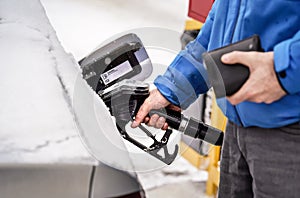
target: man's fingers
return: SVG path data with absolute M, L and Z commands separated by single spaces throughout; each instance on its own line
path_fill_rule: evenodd
M 150 117 L 148 117 L 146 116 L 144 120 L 145 125 L 146 124 L 150 121 Z
M 148 123 L 146 124 L 149 126 L 155 126 L 159 118 L 160 117 L 156 114 L 155 114 L 153 115 L 152 115 Z
M 167 120 L 163 117 L 159 117 L 159 118 L 156 123 L 155 126 L 155 127 L 159 129 L 163 127 L 166 121 Z
M 168 123 L 166 121 L 161 129 L 163 130 L 167 130 L 168 128 Z
M 140 108 L 136 116 L 134 121 L 132 122 L 131 127 L 134 128 L 138 127 L 144 120 L 145 118 L 148 114 L 151 109 L 149 105 L 145 104 L 143 104 Z
M 246 52 L 238 51 L 235 51 L 225 54 L 221 57 L 221 61 L 226 64 L 233 64 L 240 63 L 248 67 L 252 65 L 253 57 L 251 56 L 258 56 L 255 54 L 259 52 Z
M 227 97 L 227 98 L 232 105 L 236 105 L 244 101 L 249 99 L 250 95 L 249 89 L 250 90 L 251 90 L 251 86 L 249 82 L 249 79 L 236 93 L 229 97 Z
M 169 105 L 170 103 L 169 101 L 165 99 L 157 89 L 155 89 L 151 91 L 149 97 L 145 99 L 144 103 L 143 103 L 138 112 L 134 120 L 131 125 L 132 128 L 138 127 L 143 121 L 147 123 L 148 125 L 152 126 L 156 126 L 156 122 L 155 124 L 154 121 L 157 122 L 158 120 L 157 121 L 158 117 L 156 120 L 151 118 L 147 118 L 148 114 L 149 114 L 150 110 L 155 109 L 160 109 L 165 107 Z M 165 127 L 166 125 L 161 122 L 158 124 L 162 126 L 160 127 Z
M 222 62 L 226 64 L 234 64 L 239 63 L 249 67 L 250 71 L 254 69 L 254 68 L 251 69 L 252 66 L 256 64 L 253 63 L 259 58 L 260 52 L 250 52 L 234 51 L 229 53 L 225 54 L 221 57 Z M 249 78 L 241 88 L 233 95 L 227 98 L 232 105 L 237 105 L 237 104 L 250 99 L 253 95 L 253 80 L 251 80 L 251 75 Z

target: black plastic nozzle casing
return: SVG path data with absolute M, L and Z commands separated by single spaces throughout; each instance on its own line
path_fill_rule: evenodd
M 217 146 L 221 146 L 223 142 L 223 138 L 224 134 L 221 130 L 218 129 L 208 125 L 200 121 L 193 118 L 185 118 L 180 112 L 168 109 L 165 110 L 167 111 L 161 110 L 151 110 L 149 114 L 151 117 L 154 113 L 160 116 L 165 118 L 169 126 L 191 137 L 200 139 Z M 183 120 L 187 121 L 184 127 L 180 127 L 181 125 Z
M 210 126 L 204 123 L 193 118 L 190 118 L 184 131 L 182 132 L 186 135 L 203 140 L 214 145 L 221 146 L 223 141 L 223 132 L 220 130 L 216 128 Z

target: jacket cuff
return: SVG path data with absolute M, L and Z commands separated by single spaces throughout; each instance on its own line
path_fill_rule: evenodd
M 300 86 L 296 84 L 299 80 L 300 69 L 299 65 L 300 61 L 298 56 L 294 56 L 297 51 L 299 51 L 299 46 L 295 45 L 293 39 L 289 39 L 280 43 L 274 47 L 274 61 L 275 73 L 276 71 L 278 81 L 284 91 L 289 94 L 294 94 L 299 92 L 300 90 Z
M 189 86 L 187 82 L 186 81 L 186 85 L 185 89 L 178 87 L 176 82 L 172 81 L 164 76 L 159 75 L 155 80 L 154 83 L 157 88 L 164 97 L 170 102 L 175 105 L 180 107 L 180 108 L 184 109 L 188 108 L 190 104 L 191 104 L 196 100 L 198 96 L 193 89 L 191 85 Z M 184 79 L 181 81 L 185 81 Z

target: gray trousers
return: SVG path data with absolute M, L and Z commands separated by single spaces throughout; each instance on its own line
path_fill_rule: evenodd
M 229 121 L 226 131 L 221 156 L 221 173 L 218 198 L 300 198 L 300 123 L 295 124 L 275 129 L 265 129 L 254 127 L 245 128 L 237 126 Z

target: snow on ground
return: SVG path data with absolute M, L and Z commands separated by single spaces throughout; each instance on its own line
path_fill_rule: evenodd
M 186 18 L 187 8 L 187 0 L 168 0 L 162 1 L 154 0 L 124 0 L 67 0 L 63 1 L 57 0 L 42 0 L 49 18 L 57 33 L 59 39 L 66 50 L 74 55 L 77 60 L 79 60 L 88 54 L 100 44 L 115 35 L 123 32 L 127 32 L 133 29 L 140 29 L 144 27 L 166 28 L 177 33 L 179 36 L 184 28 L 184 22 Z M 139 173 L 139 177 L 145 189 L 153 188 L 164 184 L 185 181 L 202 181 L 206 180 L 207 176 L 205 172 L 197 170 L 182 158 L 178 158 L 171 166 L 167 166 L 161 169 L 155 170 L 149 170 Z M 175 55 L 173 50 L 171 54 L 164 55 L 169 52 L 156 50 L 152 48 L 148 52 L 150 57 L 154 63 L 165 65 L 171 62 L 170 56 Z M 165 38 L 154 37 L 158 43 L 163 43 Z M 176 49 L 178 52 L 180 45 L 178 35 L 177 45 Z M 147 159 L 143 164 L 147 164 Z M 145 35 L 138 35 L 142 37 Z

